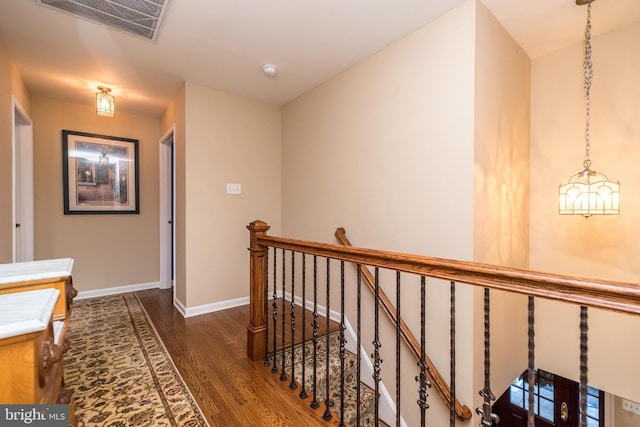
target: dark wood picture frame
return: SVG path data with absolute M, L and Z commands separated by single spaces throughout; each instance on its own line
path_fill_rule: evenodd
M 132 139 L 66 130 L 62 130 L 64 215 L 79 214 L 139 214 L 139 173 L 138 140 Z

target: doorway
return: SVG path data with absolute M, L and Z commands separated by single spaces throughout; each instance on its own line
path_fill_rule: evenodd
M 534 384 L 534 401 L 535 427 L 578 427 L 580 423 L 580 385 L 576 382 L 552 373 L 536 368 Z M 493 410 L 500 418 L 499 427 L 527 427 L 529 395 L 528 371 L 525 371 L 515 380 L 493 406 Z M 587 427 L 604 427 L 604 392 L 588 386 L 587 401 Z
M 12 130 L 13 172 L 12 178 L 13 212 L 13 262 L 34 261 L 34 190 L 33 167 L 33 129 L 32 122 L 27 113 L 17 100 L 12 94 Z
M 175 162 L 174 151 L 175 124 L 163 136 L 159 142 L 159 147 L 160 213 L 160 279 L 159 288 L 164 289 L 174 287 L 174 300 L 175 296 L 174 278 L 175 276 L 175 229 L 174 225 L 175 219 L 175 181 L 174 166 Z

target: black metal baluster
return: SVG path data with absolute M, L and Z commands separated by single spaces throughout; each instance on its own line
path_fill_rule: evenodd
M 265 324 L 265 355 L 264 366 L 270 366 L 269 353 L 268 349 L 269 347 L 269 333 L 268 310 L 269 278 L 268 274 L 269 272 L 269 252 L 268 247 L 265 252 L 265 289 L 264 302 Z
M 528 427 L 535 427 L 535 346 L 535 340 L 534 342 L 535 333 L 534 329 L 535 321 L 534 315 L 535 307 L 534 297 L 530 296 L 528 298 L 528 385 L 529 389 L 528 402 Z
M 499 423 L 499 417 L 492 412 L 491 402 L 496 399 L 491 390 L 490 385 L 490 290 L 487 288 L 484 289 L 484 388 L 480 392 L 481 397 L 482 395 L 484 401 L 482 407 L 476 408 L 476 413 L 482 416 L 480 424 L 481 427 L 485 426 L 489 427 L 493 425 L 493 422 Z
M 273 273 L 273 294 L 272 307 L 273 329 L 273 365 L 271 370 L 272 374 L 278 372 L 277 361 L 277 332 L 276 334 L 277 326 L 277 250 L 278 249 L 274 248 Z
M 326 329 L 325 333 L 326 345 L 326 368 L 325 376 L 326 374 L 325 393 L 325 411 L 322 418 L 328 421 L 333 417 L 329 409 L 330 405 L 330 349 L 329 337 L 330 323 L 330 260 L 328 257 L 326 260 L 326 308 L 325 321 Z
M 340 410 L 340 419 L 339 426 L 344 426 L 345 396 L 345 360 L 346 356 L 345 347 L 346 342 L 345 335 L 345 293 L 344 260 L 340 263 L 341 271 L 341 317 L 339 338 L 340 340 Z
M 588 308 L 582 305 L 580 308 L 580 427 L 587 427 L 587 408 L 588 386 Z
M 450 286 L 450 403 L 450 427 L 455 427 L 456 419 L 456 350 L 456 286 L 454 281 L 450 281 Z
M 285 249 L 282 249 L 282 305 L 281 303 L 282 313 L 281 344 L 281 350 L 282 354 L 281 361 L 281 373 L 280 377 L 279 377 L 281 381 L 287 381 L 287 376 L 285 370 L 285 314 L 286 292 L 286 287 L 285 289 L 286 282 L 285 265 L 286 267 Z
M 314 298 L 313 309 L 313 381 L 313 398 L 310 405 L 313 409 L 317 409 L 319 407 L 319 403 L 317 399 L 317 355 L 318 333 L 319 326 L 317 321 L 318 317 L 317 304 L 317 256 L 313 255 L 313 292 Z
M 361 289 L 362 279 L 361 266 L 359 263 L 357 266 L 357 329 L 356 333 L 357 337 L 356 350 L 356 369 L 357 373 L 356 390 L 356 426 L 360 427 L 361 411 L 360 403 L 361 401 L 361 331 Z
M 289 387 L 292 391 L 298 387 L 295 381 L 295 356 L 294 352 L 295 350 L 294 346 L 295 324 L 296 317 L 295 312 L 295 252 L 291 250 L 291 301 L 290 305 L 291 311 L 291 323 L 290 321 L 291 333 L 290 337 L 291 343 L 291 379 Z
M 399 427 L 401 418 L 401 393 L 400 389 L 401 385 L 401 366 L 400 362 L 401 354 L 401 335 L 400 331 L 401 317 L 401 302 L 400 279 L 400 273 L 398 270 L 396 273 L 396 426 Z
M 371 355 L 374 360 L 374 367 L 373 376 L 375 388 L 374 402 L 375 418 L 375 427 L 379 427 L 379 401 L 380 389 L 379 384 L 381 380 L 381 376 L 380 374 L 381 370 L 380 366 L 383 361 L 380 355 L 380 349 L 381 345 L 379 337 L 379 305 L 380 297 L 379 274 L 379 268 L 375 267 L 374 313 L 374 340 L 372 343 L 374 346 L 374 353 Z
M 430 382 L 427 379 L 426 350 L 426 278 L 421 275 L 421 296 L 420 300 L 421 308 L 421 331 L 420 360 L 417 364 L 420 370 L 419 375 L 415 377 L 415 381 L 419 383 L 418 393 L 419 397 L 417 403 L 420 409 L 421 421 L 421 427 L 425 427 L 426 423 L 426 411 L 429 407 L 427 400 L 427 387 L 431 386 Z
M 306 254 L 302 252 L 302 354 L 301 358 L 302 362 L 302 381 L 301 390 L 299 396 L 302 400 L 309 396 L 306 391 Z

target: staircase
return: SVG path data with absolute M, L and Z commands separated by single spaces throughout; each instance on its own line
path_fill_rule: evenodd
M 375 426 L 375 394 L 374 390 L 360 381 L 360 418 L 358 424 L 357 373 L 357 356 L 345 349 L 344 368 L 344 407 L 342 406 L 341 389 L 341 373 L 339 332 L 331 332 L 329 336 L 329 370 L 327 375 L 327 360 L 326 335 L 318 337 L 315 354 L 316 373 L 314 390 L 314 345 L 312 340 L 295 346 L 291 352 L 291 347 L 285 349 L 284 354 L 285 375 L 290 382 L 292 359 L 294 363 L 295 392 L 300 392 L 304 384 L 304 389 L 313 403 L 315 389 L 315 400 L 323 409 L 327 404 L 326 394 L 328 378 L 329 382 L 329 393 L 328 406 L 333 419 L 342 419 L 345 425 L 358 426 Z M 277 373 L 281 374 L 282 358 L 282 352 L 277 352 L 274 363 L 273 355 L 269 356 L 271 367 L 275 362 L 278 369 Z M 384 421 L 378 419 L 378 425 L 388 426 Z M 304 346 L 304 361 L 303 358 L 303 344 Z M 303 365 L 305 374 L 303 379 Z
M 312 304 L 314 318 L 318 315 L 317 307 L 323 307 L 326 313 L 339 313 L 340 328 L 344 328 L 347 315 L 353 321 L 358 343 L 363 339 L 372 344 L 373 377 L 376 390 L 384 390 L 381 383 L 382 369 L 389 378 L 395 372 L 395 384 L 389 386 L 396 390 L 393 407 L 398 407 L 397 417 L 411 420 L 411 425 L 426 425 L 427 411 L 430 407 L 427 390 L 431 384 L 449 411 L 449 425 L 454 426 L 457 420 L 469 420 L 472 416 L 470 409 L 456 400 L 457 342 L 475 340 L 468 329 L 461 334 L 456 326 L 456 319 L 461 311 L 482 312 L 484 320 L 473 318 L 473 330 L 483 328 L 483 352 L 474 354 L 474 364 L 465 359 L 465 366 L 469 368 L 482 358 L 485 378 L 473 378 L 473 387 L 480 391 L 482 405 L 475 410 L 482 425 L 490 425 L 497 416 L 492 410 L 491 367 L 492 322 L 491 307 L 505 308 L 504 302 L 490 298 L 494 291 L 527 296 L 528 304 L 517 327 L 527 338 L 528 372 L 535 371 L 535 303 L 537 299 L 552 300 L 580 309 L 579 328 L 573 329 L 580 342 L 580 387 L 583 397 L 587 395 L 589 370 L 588 353 L 589 309 L 603 309 L 627 315 L 640 315 L 640 284 L 579 276 L 558 274 L 465 261 L 277 237 L 267 235 L 269 225 L 261 221 L 254 221 L 247 227 L 250 231 L 250 317 L 247 329 L 247 356 L 252 360 L 264 360 L 267 353 L 276 353 L 286 347 L 284 337 L 278 345 L 276 337 L 290 330 L 290 348 L 295 342 L 293 336 L 300 329 L 304 332 L 310 324 L 303 318 L 299 324 L 293 314 L 294 304 Z M 433 369 L 426 353 L 427 326 L 444 334 L 448 328 L 450 379 L 445 380 Z M 420 312 L 414 318 L 419 339 L 412 337 L 401 318 L 401 301 L 408 298 Z M 401 370 L 401 346 L 408 346 L 418 361 L 417 368 Z M 343 405 L 336 393 L 329 390 L 327 401 L 334 401 L 333 414 L 337 413 L 337 405 L 344 406 L 344 418 L 347 423 L 347 400 L 354 386 L 346 386 Z M 427 323 L 426 319 L 444 304 L 449 308 L 449 321 Z M 278 313 L 275 303 L 269 309 L 269 300 L 286 297 L 291 303 L 290 322 L 285 321 L 285 302 Z M 415 382 L 419 388 L 401 401 L 398 391 L 406 384 Z M 381 280 L 389 289 L 395 275 L 395 299 L 389 300 L 382 291 Z M 296 365 L 290 387 L 297 388 L 296 378 L 307 387 L 308 375 L 298 376 L 299 369 Z M 336 390 L 332 380 L 337 362 L 329 360 L 328 374 L 330 378 L 329 388 Z M 382 360 L 380 349 L 384 341 L 386 355 L 390 346 L 396 350 L 395 356 Z M 463 288 L 468 296 L 473 287 L 474 298 L 456 299 L 458 286 Z M 395 335 L 388 328 L 381 330 L 380 317 L 384 321 L 391 320 L 395 328 Z M 345 264 L 356 264 L 356 276 L 345 274 Z M 427 299 L 427 288 L 440 289 L 438 297 Z M 364 302 L 361 289 L 373 290 L 373 305 L 369 295 Z M 587 400 L 582 398 L 580 408 L 582 418 L 587 412 Z M 533 402 L 529 406 L 528 418 L 534 417 Z M 533 375 L 529 375 L 529 387 L 533 388 Z M 344 349 L 344 341 L 340 339 L 338 350 Z M 435 345 L 448 345 L 441 338 Z M 317 394 L 323 392 L 315 381 Z M 377 403 L 375 413 L 381 414 Z M 369 310 L 361 310 L 365 303 Z M 449 287 L 448 296 L 443 287 Z M 387 399 L 373 400 L 379 403 Z

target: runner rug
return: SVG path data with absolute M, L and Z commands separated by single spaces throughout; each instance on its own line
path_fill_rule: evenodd
M 72 317 L 67 336 L 72 346 L 65 355 L 64 370 L 66 387 L 72 390 L 79 426 L 109 426 L 113 427 L 138 426 L 204 426 L 208 425 L 189 390 L 182 379 L 140 302 L 134 294 L 124 294 L 75 301 L 73 305 Z

